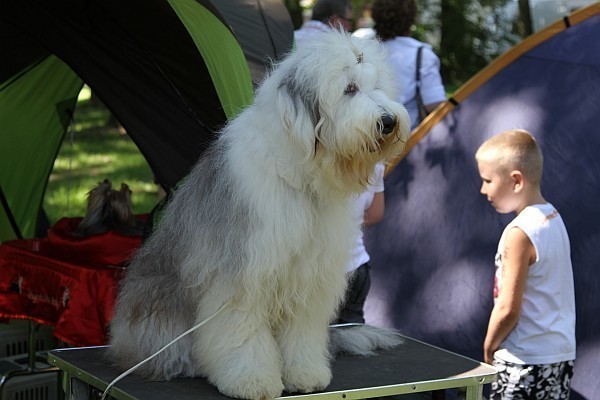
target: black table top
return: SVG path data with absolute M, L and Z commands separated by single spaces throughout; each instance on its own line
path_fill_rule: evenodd
M 466 386 L 476 386 L 492 382 L 495 378 L 496 370 L 488 365 L 410 338 L 405 337 L 402 344 L 392 350 L 380 352 L 376 355 L 367 357 L 340 355 L 332 363 L 333 380 L 323 392 L 308 394 L 292 394 L 284 393 L 283 398 L 313 397 L 349 400 Z M 202 378 L 175 379 L 169 382 L 149 381 L 134 375 L 129 375 L 118 382 L 112 390 L 111 395 L 115 398 L 125 400 L 135 399 L 146 400 L 160 399 L 197 400 L 201 392 L 201 399 L 214 400 L 223 400 L 228 398 L 219 393 L 217 389 Z M 48 356 L 49 363 L 58 367 L 70 375 L 102 390 L 122 372 L 112 368 L 106 357 L 106 347 L 90 347 L 86 348 L 60 349 L 51 351 Z

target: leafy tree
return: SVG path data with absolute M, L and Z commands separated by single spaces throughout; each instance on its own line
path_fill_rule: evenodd
M 297 29 L 301 26 L 303 21 L 302 8 L 300 4 L 300 0 L 282 0 L 287 9 L 290 15 L 294 28 Z
M 516 15 L 510 0 L 440 0 L 437 4 L 431 1 L 419 0 L 421 16 L 425 20 L 419 26 L 416 33 L 423 40 L 428 41 L 428 37 L 439 38 L 439 43 L 432 43 L 440 58 L 442 65 L 441 72 L 445 83 L 454 86 L 464 82 L 484 67 L 492 60 L 516 43 L 520 38 L 513 32 Z

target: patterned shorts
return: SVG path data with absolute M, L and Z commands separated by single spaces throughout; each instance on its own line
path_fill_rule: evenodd
M 497 381 L 491 384 L 490 400 L 540 400 L 569 399 L 571 381 L 573 374 L 574 361 L 568 361 L 551 364 L 537 365 L 523 365 L 511 363 L 495 358 L 494 365 L 498 370 L 498 377 Z

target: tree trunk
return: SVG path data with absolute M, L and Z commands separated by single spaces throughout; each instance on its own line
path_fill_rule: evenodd
M 517 26 L 518 34 L 523 38 L 529 36 L 533 33 L 531 17 L 530 9 L 529 0 L 519 0 L 519 21 Z

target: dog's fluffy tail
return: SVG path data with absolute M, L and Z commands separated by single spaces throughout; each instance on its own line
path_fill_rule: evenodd
M 353 355 L 372 355 L 377 350 L 387 350 L 396 347 L 402 343 L 402 337 L 398 331 L 390 329 L 361 324 L 339 324 L 330 326 L 330 350 L 332 355 L 343 353 Z

